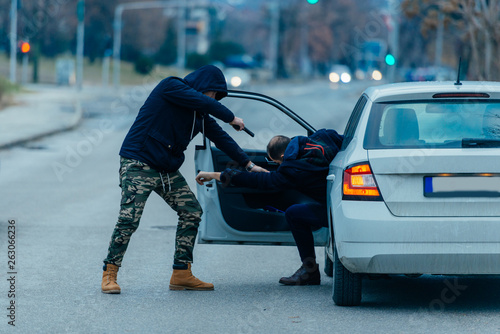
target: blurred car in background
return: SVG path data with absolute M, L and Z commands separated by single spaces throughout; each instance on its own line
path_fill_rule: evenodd
M 382 80 L 383 77 L 382 72 L 376 69 L 372 69 L 374 70 L 369 71 L 369 75 L 368 79 L 371 80 L 379 81 Z
M 216 64 L 223 72 L 229 89 L 241 89 L 249 84 L 254 79 L 259 79 L 262 75 L 259 62 L 249 55 L 243 54 L 241 55 L 232 55 L 225 58 L 223 62 Z
M 242 68 L 249 69 L 258 67 L 258 63 L 252 56 L 243 54 L 244 55 L 232 55 L 227 57 L 223 62 L 226 67 Z
M 441 81 L 452 80 L 456 79 L 456 71 L 450 67 L 442 66 L 438 67 L 434 66 L 428 67 L 420 67 L 411 69 L 404 69 L 402 76 L 405 81 Z
M 248 85 L 251 81 L 251 74 L 249 70 L 241 68 L 233 68 L 230 67 L 222 69 L 224 75 L 229 89 L 233 89 L 237 88 L 240 89 Z
M 352 78 L 351 72 L 349 68 L 345 65 L 344 65 L 337 64 L 332 66 L 329 74 L 329 78 L 330 82 L 335 83 L 347 83 L 351 82 Z
M 354 78 L 357 80 L 372 80 L 379 81 L 383 79 L 383 76 L 381 71 L 375 68 L 366 69 L 358 68 L 354 71 Z

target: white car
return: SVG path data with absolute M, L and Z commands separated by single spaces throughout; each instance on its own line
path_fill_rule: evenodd
M 468 275 L 500 274 L 500 83 L 484 82 L 465 82 L 458 84 L 451 82 L 428 82 L 381 85 L 367 89 L 356 104 L 345 131 L 342 149 L 330 166 L 330 174 L 335 176 L 328 189 L 331 239 L 327 255 L 333 263 L 333 299 L 337 305 L 358 305 L 361 300 L 361 281 L 364 274 L 405 274 L 409 275 L 430 274 Z
M 362 278 L 367 274 L 404 274 L 408 275 L 433 274 L 467 275 L 476 274 L 500 274 L 500 83 L 482 83 L 424 82 L 383 85 L 367 89 L 356 104 L 344 133 L 345 137 L 342 148 L 330 165 L 328 180 L 328 205 L 330 229 L 322 228 L 314 232 L 316 245 L 324 245 L 326 253 L 325 273 L 333 276 L 333 301 L 339 305 L 358 305 L 361 301 Z M 204 210 L 198 238 L 199 243 L 220 243 L 289 245 L 294 243 L 283 213 L 274 209 L 288 203 L 296 203 L 306 200 L 300 193 L 225 187 L 211 180 L 206 186 L 197 186 L 198 198 Z M 233 136 L 257 164 L 269 170 L 276 169 L 276 165 L 266 159 L 265 145 L 274 134 L 295 135 L 309 135 L 317 129 L 276 100 L 260 94 L 231 91 L 225 103 L 232 101 L 230 108 L 245 119 L 246 126 L 257 133 L 254 139 L 239 131 Z M 229 158 L 205 139 L 203 144 L 197 147 L 195 157 L 196 170 L 221 171 L 234 165 Z M 250 107 L 252 118 L 238 113 L 241 106 Z

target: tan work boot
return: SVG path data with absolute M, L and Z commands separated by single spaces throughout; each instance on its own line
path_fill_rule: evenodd
M 119 294 L 121 293 L 121 289 L 119 285 L 117 283 L 117 273 L 119 269 L 119 267 L 115 265 L 111 264 L 106 264 L 105 266 L 106 270 L 104 272 L 103 270 L 102 287 L 102 291 L 103 293 L 114 294 Z
M 170 290 L 214 290 L 214 285 L 210 283 L 203 282 L 194 276 L 191 271 L 191 263 L 188 263 L 188 269 L 181 270 L 179 269 L 174 269 L 171 278 L 169 286 Z

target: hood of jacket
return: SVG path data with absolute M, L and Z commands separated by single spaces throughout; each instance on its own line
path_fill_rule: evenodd
M 227 96 L 227 87 L 226 80 L 221 70 L 215 66 L 211 65 L 206 65 L 199 68 L 193 72 L 187 75 L 184 79 L 188 85 L 199 92 L 204 93 L 208 91 L 213 91 L 217 92 L 216 99 L 219 100 Z
M 325 129 L 323 129 L 318 131 L 313 135 L 309 137 L 299 136 L 293 138 L 288 145 L 285 151 L 283 161 L 280 168 L 295 168 L 312 172 L 327 171 L 331 162 L 340 149 L 339 143 L 334 142 Z M 333 131 L 339 137 L 340 141 L 342 137 Z

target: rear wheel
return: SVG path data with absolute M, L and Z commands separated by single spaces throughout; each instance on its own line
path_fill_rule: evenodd
M 333 280 L 333 294 L 332 298 L 336 305 L 343 306 L 358 306 L 361 302 L 362 287 L 361 280 L 362 279 L 360 274 L 353 273 L 346 269 L 340 261 L 336 250 L 335 241 L 332 246 L 334 255 L 333 270 L 334 279 Z

